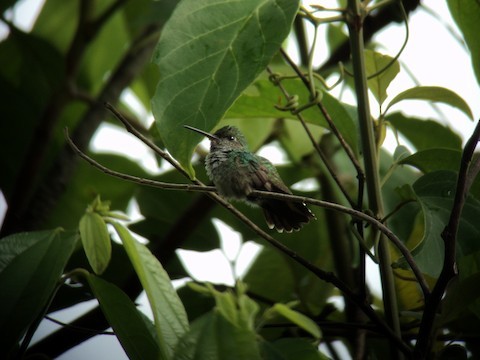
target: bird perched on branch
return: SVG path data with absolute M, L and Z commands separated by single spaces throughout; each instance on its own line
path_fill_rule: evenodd
M 251 195 L 252 190 L 266 191 L 287 194 L 292 194 L 288 187 L 284 184 L 273 164 L 268 160 L 249 151 L 244 135 L 234 126 L 226 126 L 212 134 L 190 126 L 185 125 L 186 128 L 206 136 L 211 142 L 210 152 L 207 156 L 205 162 L 207 174 L 216 187 L 219 194 L 225 198 L 241 200 L 252 205 L 260 206 L 263 210 L 266 221 L 270 229 L 274 228 L 280 232 L 290 232 L 299 230 L 303 225 L 308 223 L 311 219 L 315 219 L 315 216 L 304 203 L 267 198 L 263 198 Z

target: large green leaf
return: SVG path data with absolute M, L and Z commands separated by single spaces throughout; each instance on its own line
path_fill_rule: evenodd
M 188 330 L 189 326 L 185 310 L 167 274 L 160 263 L 151 253 L 146 247 L 134 239 L 128 230 L 117 222 L 112 222 L 124 245 L 127 253 L 130 259 L 146 293 L 153 313 L 157 335 L 157 340 L 160 346 L 161 354 L 161 358 L 166 359 L 170 358 L 178 341 Z
M 184 0 L 177 7 L 165 27 L 153 57 L 153 61 L 158 64 L 162 77 L 152 102 L 152 109 L 163 140 L 174 157 L 194 176 L 194 171 L 190 164 L 191 155 L 200 138 L 198 134 L 186 131 L 181 124 L 189 124 L 209 131 L 216 125 L 226 111 L 241 93 L 263 70 L 288 34 L 298 7 L 298 1 L 288 0 Z
M 392 80 L 396 77 L 400 70 L 400 66 L 398 62 L 389 56 L 385 55 L 369 50 L 365 50 L 365 64 L 367 75 L 369 78 L 368 82 L 368 87 L 380 105 L 382 105 L 387 97 L 387 89 Z
M 447 170 L 458 171 L 459 165 L 460 165 L 461 153 L 459 150 L 447 149 L 431 149 L 420 151 L 401 160 L 399 163 L 411 165 L 426 173 L 439 170 Z
M 480 40 L 478 36 L 478 25 L 480 21 L 480 3 L 476 0 L 449 0 L 447 1 L 451 15 L 459 28 L 462 31 L 464 39 L 470 51 L 473 68 L 477 78 L 477 82 L 480 83 L 480 59 L 478 55 L 480 52 Z
M 447 148 L 460 150 L 462 145 L 462 140 L 460 136 L 448 127 L 441 124 L 437 121 L 408 117 L 401 113 L 397 112 L 388 115 L 386 119 L 394 128 L 407 138 L 417 150 L 424 150 L 432 148 Z
M 7 329 L 0 337 L 0 348 L 3 354 L 8 353 L 17 344 L 32 321 L 39 315 L 51 296 L 78 239 L 78 234 L 71 232 L 67 232 L 57 229 L 57 230 L 16 234 L 3 238 L 0 242 L 0 256 L 2 267 L 0 274 L 0 325 L 0 329 Z
M 444 245 L 441 234 L 448 222 L 453 203 L 456 185 L 456 174 L 449 171 L 436 171 L 425 175 L 415 182 L 413 187 L 423 211 L 424 223 L 424 233 L 423 238 L 419 245 L 413 250 L 414 257 L 421 270 L 425 273 L 436 278 L 439 274 L 443 263 L 444 255 Z M 480 250 L 480 244 L 478 240 L 480 237 L 480 202 L 469 195 L 465 203 L 460 220 L 457 241 L 457 256 L 462 257 L 474 252 Z
M 89 274 L 87 277 L 88 282 L 95 296 L 99 302 L 101 308 L 126 353 L 131 360 L 142 360 L 147 359 L 158 360 L 160 352 L 158 345 L 147 327 L 144 319 L 134 304 L 124 292 L 116 286 L 96 276 Z
M 406 90 L 394 97 L 388 105 L 385 114 L 389 108 L 403 100 L 423 100 L 435 102 L 440 102 L 451 106 L 465 113 L 469 118 L 473 120 L 473 114 L 467 103 L 457 94 L 449 89 L 433 86 L 418 86 Z

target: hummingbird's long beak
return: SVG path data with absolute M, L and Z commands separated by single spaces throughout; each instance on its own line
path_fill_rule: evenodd
M 209 139 L 212 140 L 219 140 L 219 138 L 218 137 L 214 135 L 204 131 L 188 125 L 184 125 L 184 127 L 190 130 L 194 131 L 203 135 Z

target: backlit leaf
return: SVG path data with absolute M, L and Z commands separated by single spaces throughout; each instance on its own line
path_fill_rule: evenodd
M 102 274 L 108 265 L 111 254 L 111 243 L 109 234 L 104 220 L 98 213 L 87 211 L 80 220 L 79 229 L 84 249 L 90 264 L 96 274 Z
M 381 106 L 387 97 L 387 89 L 389 85 L 399 72 L 401 68 L 397 60 L 393 61 L 392 57 L 369 50 L 365 50 L 365 64 L 368 80 L 368 87 Z
M 270 311 L 274 311 L 291 322 L 295 324 L 307 332 L 311 334 L 314 338 L 319 339 L 321 338 L 321 331 L 317 324 L 313 320 L 297 311 L 296 311 L 285 305 L 280 303 L 277 303 L 272 307 Z
M 473 114 L 467 103 L 456 93 L 446 88 L 433 86 L 420 86 L 408 89 L 397 95 L 389 104 L 385 112 L 387 112 L 389 108 L 403 100 L 423 100 L 443 103 L 456 108 L 466 114 L 469 118 L 473 120 Z
M 159 344 L 162 358 L 166 359 L 170 358 L 178 341 L 188 330 L 189 326 L 185 310 L 176 292 L 171 283 L 170 279 L 160 263 L 144 245 L 135 240 L 127 229 L 118 223 L 112 222 L 115 229 L 120 237 L 128 255 L 147 295 L 153 313 L 157 335 L 157 340 Z

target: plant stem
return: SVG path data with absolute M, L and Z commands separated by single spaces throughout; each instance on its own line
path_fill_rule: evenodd
M 359 123 L 366 178 L 367 191 L 370 210 L 374 213 L 376 217 L 382 218 L 384 213 L 383 203 L 380 184 L 377 153 L 373 125 L 370 114 L 370 110 L 368 97 L 367 80 L 364 59 L 364 49 L 363 30 L 364 10 L 359 0 L 348 0 L 348 8 L 347 25 L 348 25 L 355 85 Z M 387 321 L 395 333 L 399 336 L 401 335 L 393 273 L 391 266 L 391 261 L 388 244 L 384 236 L 380 236 L 378 249 L 379 249 L 380 272 L 382 285 L 384 304 L 384 309 Z M 393 355 L 400 359 L 401 355 L 398 349 L 392 347 Z

